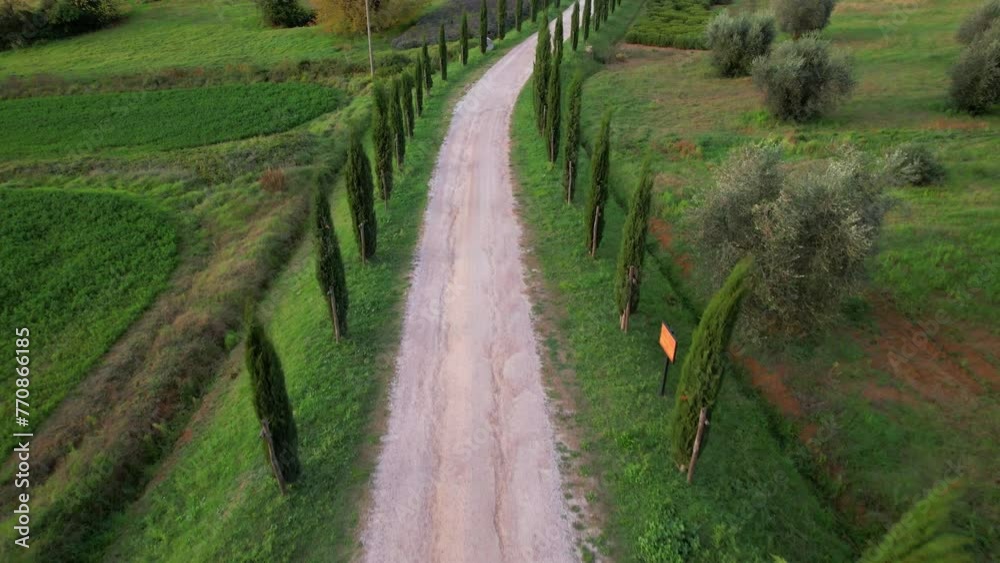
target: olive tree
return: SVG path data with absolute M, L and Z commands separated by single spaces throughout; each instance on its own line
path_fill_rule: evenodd
M 772 5 L 780 30 L 792 34 L 795 39 L 799 39 L 804 34 L 825 28 L 828 24 L 837 0 L 774 0 Z
M 802 122 L 814 119 L 832 110 L 850 95 L 856 83 L 848 62 L 840 56 L 831 54 L 830 43 L 815 36 L 808 36 L 798 41 L 780 43 L 769 56 L 756 59 L 752 69 L 754 83 L 763 91 L 765 104 L 771 113 L 783 120 Z
M 776 31 L 773 17 L 761 14 L 741 14 L 733 16 L 726 12 L 722 12 L 706 26 L 706 42 L 712 53 L 712 64 L 720 75 L 730 77 L 749 75 L 753 62 L 756 58 L 768 55 L 776 35 Z

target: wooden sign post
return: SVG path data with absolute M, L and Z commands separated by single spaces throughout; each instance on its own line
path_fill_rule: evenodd
M 676 339 L 665 323 L 661 323 L 661 329 L 659 339 L 659 343 L 666 356 L 666 360 L 662 379 L 660 396 L 664 396 L 669 367 L 675 358 L 676 348 Z

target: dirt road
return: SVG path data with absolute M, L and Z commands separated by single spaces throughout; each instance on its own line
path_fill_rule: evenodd
M 390 398 L 390 415 L 373 484 L 371 509 L 363 532 L 364 560 L 374 562 L 554 562 L 575 560 L 573 542 L 562 496 L 554 434 L 548 416 L 521 257 L 521 230 L 515 215 L 509 156 L 509 131 L 514 101 L 530 76 L 536 42 L 533 36 L 498 60 L 457 105 L 431 181 L 429 201 L 407 304 L 400 354 Z

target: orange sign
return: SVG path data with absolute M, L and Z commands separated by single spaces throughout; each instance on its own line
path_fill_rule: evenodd
M 671 362 L 673 362 L 675 358 L 676 346 L 676 341 L 672 333 L 664 323 L 661 323 L 661 329 L 659 339 L 659 344 Z

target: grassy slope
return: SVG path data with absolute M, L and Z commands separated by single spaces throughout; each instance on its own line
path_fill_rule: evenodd
M 650 261 L 643 278 L 642 303 L 628 334 L 620 333 L 612 293 L 612 279 L 624 215 L 618 205 L 610 205 L 605 238 L 596 262 L 585 257 L 582 203 L 587 189 L 580 191 L 573 206 L 564 204 L 560 191 L 560 165 L 553 169 L 543 158 L 544 148 L 534 129 L 529 87 L 518 103 L 514 119 L 514 166 L 521 184 L 521 206 L 545 280 L 555 290 L 553 299 L 539 306 L 559 308 L 560 330 L 568 339 L 584 401 L 579 417 L 590 438 L 588 449 L 597 456 L 599 478 L 608 485 L 612 498 L 610 541 L 613 555 L 621 560 L 674 561 L 735 561 L 768 560 L 773 553 L 798 561 L 846 560 L 853 549 L 838 536 L 835 517 L 790 459 L 797 449 L 772 435 L 766 409 L 736 380 L 730 376 L 712 422 L 711 445 L 705 450 L 694 486 L 688 486 L 669 459 L 667 422 L 679 367 L 674 367 L 666 399 L 657 396 L 663 358 L 655 342 L 661 320 L 667 322 L 678 337 L 681 362 L 696 320 L 665 276 Z M 628 0 L 592 40 L 598 53 L 608 53 L 608 38 L 620 36 L 636 6 Z M 596 118 L 603 109 L 597 98 L 588 92 L 584 99 L 585 114 Z M 569 80 L 571 65 L 591 66 L 568 54 L 562 75 Z M 588 162 L 582 161 L 579 185 L 589 186 Z M 612 143 L 618 145 L 621 135 L 615 134 Z M 629 192 L 633 185 L 615 187 Z M 621 166 L 613 157 L 612 168 Z
M 37 427 L 128 326 L 144 311 L 165 284 L 176 262 L 177 238 L 172 220 L 163 210 L 140 198 L 104 191 L 64 193 L 58 190 L 1 190 L 0 197 L 0 324 L 5 331 L 26 325 L 31 331 L 33 370 L 30 410 L 32 429 Z M 0 406 L 0 418 L 13 419 L 13 400 Z M 14 441 L 8 435 L 3 441 L 6 446 Z
M 768 138 L 783 144 L 791 161 L 826 158 L 848 141 L 879 155 L 901 141 L 924 141 L 938 153 L 949 174 L 943 186 L 893 190 L 898 202 L 890 217 L 873 270 L 873 295 L 886 294 L 907 317 L 925 325 L 928 337 L 941 337 L 966 347 L 943 350 L 944 361 L 989 389 L 992 384 L 976 375 L 1000 367 L 995 345 L 1000 281 L 994 263 L 1000 248 L 1000 236 L 986 226 L 998 224 L 1000 162 L 994 157 L 1000 114 L 974 118 L 946 111 L 947 69 L 960 51 L 952 36 L 962 17 L 980 3 L 974 0 L 951 2 L 933 0 L 900 10 L 895 2 L 842 3 L 824 35 L 851 52 L 860 86 L 851 100 L 824 120 L 800 126 L 777 123 L 762 112 L 758 94 L 748 79 L 723 79 L 713 76 L 705 53 L 624 49 L 628 62 L 610 66 L 587 82 L 585 92 L 592 105 L 631 109 L 615 113 L 616 166 L 627 178 L 633 175 L 647 149 L 654 153 L 660 215 L 673 227 L 672 252 L 658 252 L 668 262 L 687 250 L 680 224 L 693 195 L 712 184 L 712 169 L 736 145 Z M 960 521 L 977 540 L 983 560 L 1000 545 L 1000 500 L 989 473 L 1000 461 L 994 438 L 1000 427 L 996 392 L 951 396 L 941 403 L 919 394 L 886 367 L 889 352 L 916 360 L 901 369 L 935 381 L 952 377 L 918 361 L 937 350 L 921 350 L 923 334 L 916 325 L 894 328 L 884 322 L 882 300 L 865 298 L 852 303 L 853 314 L 814 344 L 790 346 L 780 352 L 752 351 L 766 365 L 762 380 L 777 383 L 778 397 L 798 405 L 795 423 L 815 434 L 810 444 L 832 469 L 832 484 L 855 498 L 848 511 L 864 514 L 864 537 L 876 537 L 937 480 L 955 473 L 968 475 L 975 484 L 969 507 L 960 511 Z M 599 110 L 585 117 L 587 132 L 597 131 Z M 680 287 L 682 295 L 694 295 L 695 282 Z M 672 267 L 676 280 L 682 277 L 680 268 Z
M 108 554 L 111 560 L 325 560 L 346 558 L 356 548 L 353 535 L 359 518 L 356 503 L 369 474 L 371 461 L 359 458 L 362 448 L 376 443 L 376 430 L 370 426 L 376 402 L 383 392 L 384 378 L 394 368 L 391 354 L 398 342 L 401 306 L 426 197 L 426 188 L 456 92 L 484 62 L 497 58 L 498 52 L 483 57 L 473 50 L 468 68 L 452 63 L 447 84 L 437 78 L 423 117 L 417 120 L 417 136 L 407 147 L 407 160 L 387 212 L 379 204 L 379 257 L 366 268 L 359 265 L 342 189 L 332 199 L 350 287 L 350 339 L 336 345 L 315 282 L 311 243 L 306 242 L 275 286 L 263 309 L 271 316 L 268 329 L 283 360 L 290 395 L 297 419 L 304 466 L 303 479 L 281 500 L 262 456 L 248 385 L 237 350 L 229 365 L 237 380 L 221 379 L 184 441 L 160 471 L 160 475 L 141 500 L 115 523 L 112 534 L 118 540 Z M 526 35 L 514 33 L 498 46 L 501 53 Z
M 122 151 L 174 149 L 208 144 L 283 131 L 332 110 L 342 102 L 343 94 L 317 84 L 288 82 L 275 84 L 230 85 L 206 88 L 31 98 L 0 101 L 0 128 L 23 133 L 0 140 L 0 158 L 39 157 L 114 149 Z

